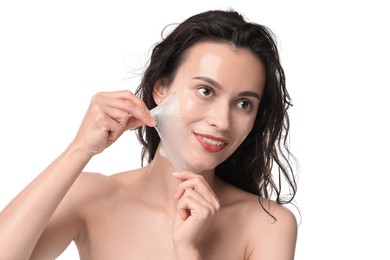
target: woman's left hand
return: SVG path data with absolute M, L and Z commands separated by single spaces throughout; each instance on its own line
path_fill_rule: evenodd
M 220 209 L 219 200 L 203 176 L 186 171 L 172 173 L 174 177 L 181 181 L 177 188 L 175 199 L 177 199 L 177 212 L 174 223 L 173 230 L 173 240 L 176 254 L 184 255 L 180 252 L 192 252 L 196 253 L 199 245 L 216 212 Z

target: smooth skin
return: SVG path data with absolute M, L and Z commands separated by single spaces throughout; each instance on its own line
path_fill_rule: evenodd
M 185 61 L 179 68 L 176 78 L 170 87 L 162 86 L 160 81 L 155 84 L 154 96 L 156 100 L 165 98 L 175 90 L 181 99 L 205 105 L 212 109 L 213 113 L 187 113 L 191 106 L 183 107 L 186 142 L 193 152 L 188 159 L 203 171 L 199 174 L 186 171 L 175 172 L 168 160 L 157 152 L 153 161 L 145 167 L 109 176 L 82 171 L 91 158 L 104 150 L 117 140 L 124 131 L 143 125 L 153 127 L 156 123 L 142 101 L 129 91 L 105 92 L 95 95 L 75 138 L 65 151 L 19 194 L 0 214 L 0 259 L 53 259 L 62 253 L 72 240 L 76 243 L 81 259 L 227 259 L 252 259 L 285 260 L 293 259 L 297 235 L 297 225 L 294 215 L 286 208 L 268 200 L 263 200 L 264 205 L 277 220 L 273 220 L 259 205 L 258 197 L 241 190 L 222 181 L 214 175 L 214 168 L 235 150 L 252 127 L 260 100 L 251 94 L 256 93 L 261 96 L 265 76 L 263 66 L 249 50 L 236 48 L 226 44 L 207 42 L 196 44 L 190 51 Z M 222 151 L 211 152 L 204 149 L 196 137 L 200 129 L 203 134 L 224 138 L 228 142 Z

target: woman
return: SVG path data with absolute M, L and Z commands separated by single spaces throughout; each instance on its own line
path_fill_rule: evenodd
M 137 91 L 140 98 L 128 91 L 106 92 L 95 95 L 75 138 L 65 151 L 30 184 L 0 213 L 0 259 L 53 259 L 63 251 L 72 240 L 76 243 L 81 259 L 293 259 L 297 233 L 297 225 L 294 215 L 280 204 L 291 201 L 295 194 L 296 186 L 289 162 L 282 149 L 288 130 L 288 118 L 289 96 L 285 87 L 284 75 L 272 35 L 265 27 L 247 22 L 235 11 L 210 11 L 193 16 L 182 23 L 165 39 L 154 48 L 149 66 Z M 90 159 L 114 143 L 124 131 L 138 127 L 139 140 L 144 146 L 142 155 L 149 163 L 145 167 L 109 176 L 92 173 L 81 173 Z M 161 150 L 160 139 L 154 127 L 157 121 L 148 111 L 172 95 L 179 101 L 180 129 L 172 129 L 181 139 L 186 154 L 182 157 L 189 169 L 175 171 L 174 163 Z M 292 196 L 286 201 L 282 201 L 280 181 L 272 178 L 271 170 L 275 162 L 292 190 Z M 271 194 L 276 194 L 275 201 L 271 200 Z

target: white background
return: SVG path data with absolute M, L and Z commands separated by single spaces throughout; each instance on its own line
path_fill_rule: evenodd
M 389 173 L 389 129 L 388 103 L 390 47 L 389 32 L 389 11 L 382 1 L 227 1 L 126 1 L 17 1 L 0 1 L 0 11 L 0 205 L 1 209 L 61 152 L 73 138 L 91 98 L 97 91 L 109 91 L 127 88 L 134 90 L 137 80 L 124 80 L 128 75 L 126 67 L 134 70 L 136 62 L 125 58 L 146 55 L 154 43 L 160 39 L 160 34 L 165 25 L 182 21 L 193 14 L 210 9 L 233 7 L 253 21 L 267 25 L 274 31 L 278 38 L 282 63 L 286 72 L 288 87 L 294 103 L 291 113 L 291 149 L 300 162 L 299 190 L 296 200 L 301 212 L 296 259 L 390 259 L 389 245 L 390 237 L 388 190 Z M 110 174 L 140 166 L 140 148 L 134 135 L 128 132 L 109 149 L 92 160 L 86 170 Z M 77 259 L 78 253 L 72 244 L 59 259 Z

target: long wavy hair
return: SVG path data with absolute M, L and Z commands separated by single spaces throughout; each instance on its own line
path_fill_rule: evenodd
M 274 198 L 277 203 L 284 204 L 291 202 L 296 194 L 297 185 L 292 163 L 295 159 L 288 149 L 289 117 L 287 111 L 292 105 L 290 97 L 286 87 L 284 69 L 281 67 L 275 36 L 266 26 L 248 22 L 237 12 L 233 10 L 224 11 L 220 10 L 215 10 L 194 15 L 180 24 L 166 37 L 153 48 L 150 60 L 136 93 L 146 104 L 149 110 L 156 106 L 152 93 L 153 87 L 157 80 L 163 80 L 168 87 L 172 83 L 179 67 L 183 63 L 190 48 L 200 42 L 208 41 L 229 44 L 237 48 L 245 48 L 251 50 L 259 59 L 265 67 L 266 73 L 264 92 L 252 130 L 243 142 L 231 156 L 215 168 L 215 174 L 221 179 L 241 189 L 259 196 L 260 203 L 264 209 L 261 198 L 269 199 Z M 139 127 L 136 135 L 143 146 L 141 157 L 151 163 L 155 155 L 160 139 L 155 129 L 147 127 Z M 289 191 L 287 194 L 282 193 L 282 183 L 286 183 Z

